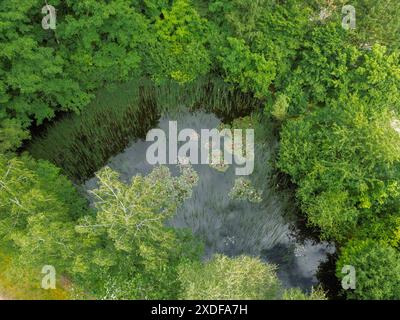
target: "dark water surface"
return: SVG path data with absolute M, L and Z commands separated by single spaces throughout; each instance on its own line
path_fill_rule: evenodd
M 230 256 L 234 256 L 243 254 L 261 257 L 264 261 L 278 265 L 278 275 L 285 287 L 299 287 L 306 291 L 318 283 L 316 275 L 319 264 L 325 260 L 328 254 L 334 252 L 334 246 L 324 242 L 316 243 L 312 240 L 301 240 L 296 235 L 297 231 L 294 225 L 295 218 L 291 213 L 290 207 L 294 205 L 288 202 L 284 196 L 270 187 L 269 167 L 270 147 L 266 145 L 256 145 L 255 152 L 255 169 L 250 178 L 254 186 L 263 192 L 261 203 L 251 203 L 247 201 L 232 200 L 228 195 L 234 184 L 236 178 L 235 171 L 235 165 L 231 165 L 226 172 L 220 172 L 207 165 L 193 165 L 199 176 L 198 185 L 194 188 L 192 198 L 188 199 L 178 210 L 174 218 L 168 223 L 177 228 L 188 227 L 204 241 L 206 250 L 204 258 L 207 259 L 215 253 L 222 253 Z M 122 180 L 128 182 L 136 174 L 147 174 L 154 168 L 146 162 L 146 151 L 151 142 L 139 140 L 132 143 L 122 152 L 109 160 L 108 166 L 120 173 Z M 178 121 L 178 131 L 185 128 L 191 128 L 200 134 L 200 129 L 209 129 L 216 128 L 221 122 L 215 115 L 200 112 L 195 114 L 184 113 L 178 116 L 163 117 L 160 121 L 158 127 L 168 133 L 168 121 Z M 88 190 L 96 187 L 96 178 L 85 181 L 84 188 Z M 178 167 L 174 165 L 167 165 L 173 174 L 178 174 Z

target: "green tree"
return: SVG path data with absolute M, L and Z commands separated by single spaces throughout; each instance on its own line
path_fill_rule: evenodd
M 269 88 L 275 77 L 276 71 L 276 67 L 274 61 L 267 61 L 262 54 L 252 53 L 244 41 L 234 38 L 228 38 L 229 46 L 223 50 L 220 59 L 222 63 L 222 67 L 225 72 L 225 80 L 239 86 L 243 92 L 253 92 L 258 98 L 268 97 L 270 94 Z
M 283 121 L 286 119 L 289 106 L 289 100 L 287 96 L 283 94 L 282 94 L 277 97 L 277 98 L 273 106 L 272 105 L 272 110 L 270 110 L 271 115 L 276 119 L 279 121 Z M 268 113 L 268 108 L 265 108 L 266 113 Z
M 67 67 L 66 72 L 69 77 L 78 81 L 84 91 L 92 90 L 102 86 L 107 83 L 117 81 L 125 81 L 140 74 L 140 64 L 145 53 L 143 48 L 148 40 L 148 20 L 133 6 L 132 1 L 125 0 L 105 1 L 87 0 L 89 1 L 68 1 L 60 6 L 59 11 L 64 11 L 60 17 L 56 32 L 59 43 L 53 45 L 66 60 Z
M 221 58 L 219 68 L 226 81 L 236 84 L 242 89 L 256 93 L 259 97 L 263 96 L 267 97 L 271 94 L 266 90 L 273 80 L 275 86 L 279 86 L 290 71 L 297 55 L 297 51 L 301 46 L 305 35 L 312 25 L 309 21 L 310 11 L 308 7 L 298 1 L 292 0 L 287 1 L 267 0 L 254 1 L 250 0 L 212 0 L 209 5 L 208 18 L 212 27 L 214 40 L 211 44 L 211 49 L 214 55 Z
M 47 31 L 43 30 L 40 24 L 41 10 L 43 3 L 37 0 L 26 0 L 18 2 L 1 2 L 0 7 L 0 18 L 2 22 L 0 26 L 0 122 L 5 141 L 13 141 L 11 145 L 3 145 L 2 149 L 18 146 L 21 139 L 27 138 L 27 134 L 23 133 L 34 119 L 39 125 L 44 119 L 53 117 L 56 110 L 72 110 L 77 111 L 89 101 L 89 97 L 86 93 L 81 91 L 78 83 L 68 77 L 65 71 L 65 59 L 52 47 L 45 44 Z M 17 119 L 10 122 L 8 118 Z
M 288 289 L 283 292 L 282 299 L 285 300 L 327 300 L 327 298 L 324 292 L 321 288 L 312 289 L 311 293 L 307 294 L 303 292 L 298 288 L 291 288 L 293 289 Z
M 26 130 L 32 122 L 40 124 L 46 119 L 50 119 L 59 111 L 71 111 L 78 112 L 87 105 L 93 96 L 92 92 L 106 83 L 116 81 L 124 81 L 141 74 L 140 64 L 143 56 L 147 56 L 144 43 L 148 40 L 148 20 L 134 8 L 132 2 L 127 0 L 105 1 L 88 0 L 83 2 L 70 0 L 62 2 L 55 0 L 51 4 L 57 8 L 57 19 L 56 30 L 43 30 L 40 22 L 43 16 L 41 12 L 44 2 L 37 0 L 24 0 L 19 2 L 1 2 L 0 7 L 0 91 L 0 117 L 2 150 L 18 147 L 23 139 L 27 138 Z
M 23 128 L 21 121 L 17 119 L 4 118 L 0 124 L 0 153 L 5 153 L 8 151 L 14 151 L 22 145 L 22 141 L 29 138 L 30 134 L 28 130 Z
M 342 9 L 344 5 L 352 5 L 356 11 L 356 29 L 348 32 L 348 40 L 360 47 L 367 48 L 377 44 L 381 44 L 393 49 L 398 49 L 400 45 L 400 23 L 398 17 L 400 13 L 400 3 L 396 0 L 379 1 L 369 0 L 354 0 L 350 3 L 346 0 L 306 0 L 312 6 L 317 18 L 323 9 L 326 17 L 323 21 L 342 21 L 344 14 L 342 14 Z
M 377 218 L 396 213 L 396 204 L 399 200 L 398 167 L 400 158 L 399 141 L 400 137 L 397 131 L 391 125 L 393 117 L 392 112 L 373 110 L 357 97 L 352 97 L 346 104 L 338 102 L 317 110 L 303 117 L 286 122 L 281 133 L 281 142 L 278 166 L 292 177 L 293 181 L 299 186 L 297 193 L 301 205 L 311 224 L 320 228 L 325 237 L 343 241 L 356 232 L 358 226 L 367 225 Z
M 295 116 L 306 113 L 314 109 L 338 100 L 347 101 L 349 96 L 355 94 L 376 109 L 393 109 L 399 112 L 398 107 L 400 103 L 400 70 L 398 62 L 399 57 L 398 53 L 388 53 L 385 47 L 378 45 L 373 46 L 370 51 L 363 51 L 346 41 L 346 31 L 336 22 L 316 27 L 308 33 L 298 57 L 298 62 L 293 71 L 287 75 L 282 91 L 291 101 L 288 111 L 289 116 Z

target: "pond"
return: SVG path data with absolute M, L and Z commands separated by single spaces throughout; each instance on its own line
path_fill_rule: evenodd
M 204 241 L 205 249 L 204 260 L 216 253 L 222 253 L 230 256 L 245 255 L 258 256 L 266 262 L 276 264 L 278 276 L 285 287 L 300 287 L 306 292 L 319 283 L 316 276 L 319 264 L 325 260 L 328 254 L 334 252 L 334 246 L 325 242 L 318 242 L 298 236 L 292 209 L 294 205 L 283 192 L 278 192 L 271 184 L 271 171 L 269 160 L 271 153 L 271 145 L 256 143 L 255 148 L 255 163 L 254 172 L 248 177 L 254 188 L 262 193 L 262 201 L 252 202 L 234 199 L 228 195 L 238 178 L 235 174 L 235 165 L 231 165 L 225 172 L 215 169 L 208 165 L 195 163 L 193 167 L 199 175 L 199 182 L 193 191 L 193 195 L 178 209 L 176 215 L 167 223 L 176 228 L 189 228 L 200 238 Z M 143 140 L 134 140 L 124 151 L 110 159 L 107 165 L 121 174 L 122 181 L 129 182 L 134 175 L 141 174 L 148 174 L 154 168 L 146 160 L 146 150 L 154 142 L 147 142 Z M 202 112 L 191 113 L 183 111 L 180 115 L 164 116 L 159 122 L 158 127 L 168 133 L 169 121 L 177 121 L 178 131 L 189 127 L 199 133 L 201 129 L 212 129 L 217 127 L 221 122 L 215 115 Z M 96 189 L 96 178 L 91 178 L 85 182 L 83 186 L 85 190 Z M 177 165 L 167 165 L 175 176 L 179 171 Z

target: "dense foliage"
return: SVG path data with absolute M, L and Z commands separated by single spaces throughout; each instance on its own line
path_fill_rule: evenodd
M 356 289 L 348 294 L 348 298 L 359 299 L 398 299 L 400 295 L 400 256 L 397 250 L 383 243 L 377 242 L 369 240 L 363 241 L 352 241 L 344 248 L 340 259 L 337 265 L 339 274 L 343 266 L 350 264 L 354 266 L 356 271 Z
M 297 191 L 303 210 L 307 213 L 310 223 L 321 228 L 324 236 L 341 242 L 356 235 L 359 227 L 369 228 L 376 219 L 399 213 L 398 208 L 400 192 L 398 183 L 399 177 L 398 167 L 400 159 L 400 136 L 391 126 L 393 115 L 388 111 L 369 110 L 368 105 L 354 97 L 347 103 L 333 103 L 299 118 L 286 123 L 281 134 L 282 142 L 279 163 L 280 168 L 291 175 L 293 180 L 299 187 Z M 373 235 L 371 227 L 369 236 Z
M 181 177 L 172 177 L 167 167 L 158 167 L 146 177 L 138 176 L 134 177 L 128 185 L 118 180 L 118 174 L 106 167 L 97 174 L 99 188 L 92 191 L 97 211 L 95 216 L 89 215 L 82 217 L 77 224 L 76 230 L 83 238 L 86 255 L 79 260 L 74 271 L 83 274 L 83 282 L 91 282 L 90 287 L 97 289 L 103 298 L 125 299 L 130 298 L 156 298 L 161 299 L 176 297 L 179 286 L 176 282 L 176 267 L 182 261 L 195 257 L 200 248 L 185 231 L 179 231 L 165 227 L 165 221 L 174 214 L 177 206 L 191 195 L 192 188 L 197 182 L 197 174 L 189 167 L 181 167 Z
M 400 73 L 398 52 L 388 52 L 386 48 L 376 43 L 368 49 L 358 47 L 352 38 L 334 22 L 326 21 L 322 26 L 312 31 L 307 38 L 295 69 L 288 77 L 285 86 L 278 96 L 276 104 L 265 110 L 279 119 L 283 119 L 278 167 L 291 176 L 292 181 L 298 186 L 297 195 L 302 210 L 307 216 L 309 224 L 319 229 L 323 238 L 336 241 L 339 246 L 345 245 L 349 239 L 378 240 L 382 250 L 397 250 L 398 240 L 400 191 L 399 186 L 399 133 L 398 124 L 400 100 Z M 398 282 L 390 276 L 381 275 L 389 288 L 379 294 L 379 273 L 372 270 L 376 267 L 360 261 L 369 261 L 368 250 L 356 250 L 357 240 L 347 244 L 340 256 L 340 265 L 354 265 L 360 276 L 356 278 L 360 286 L 354 291 L 347 291 L 347 295 L 352 298 L 389 299 L 400 298 L 390 287 Z M 337 273 L 339 279 L 344 275 Z

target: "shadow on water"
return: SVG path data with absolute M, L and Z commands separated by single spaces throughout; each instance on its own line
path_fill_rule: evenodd
M 324 242 L 318 242 L 312 239 L 307 239 L 296 236 L 296 218 L 293 214 L 294 201 L 287 201 L 292 198 L 286 196 L 284 191 L 277 191 L 271 184 L 271 174 L 272 170 L 269 165 L 272 147 L 266 144 L 255 144 L 255 165 L 254 172 L 248 177 L 256 188 L 262 191 L 263 202 L 259 203 L 253 203 L 231 199 L 228 195 L 234 184 L 236 178 L 235 171 L 235 165 L 231 165 L 225 173 L 218 171 L 207 165 L 193 165 L 199 176 L 198 185 L 194 188 L 192 197 L 181 206 L 169 224 L 176 228 L 189 228 L 205 242 L 205 251 L 204 260 L 216 253 L 221 253 L 231 256 L 235 256 L 243 254 L 261 257 L 266 262 L 276 264 L 278 268 L 278 275 L 285 287 L 300 287 L 306 292 L 319 283 L 316 274 L 320 263 L 326 259 L 327 255 L 334 252 L 334 246 Z M 119 172 L 123 181 L 128 182 L 136 174 L 148 174 L 153 168 L 146 160 L 146 151 L 151 142 L 138 140 L 133 142 L 121 153 L 110 159 L 108 165 L 115 170 Z M 220 120 L 214 115 L 201 112 L 193 113 L 184 112 L 177 115 L 161 118 L 158 127 L 168 134 L 168 121 L 176 120 L 178 124 L 178 131 L 185 128 L 191 128 L 200 134 L 200 129 L 210 129 L 215 128 L 220 124 Z M 83 184 L 86 190 L 96 188 L 96 181 L 94 177 Z M 173 174 L 177 174 L 178 170 L 177 165 L 167 165 Z

